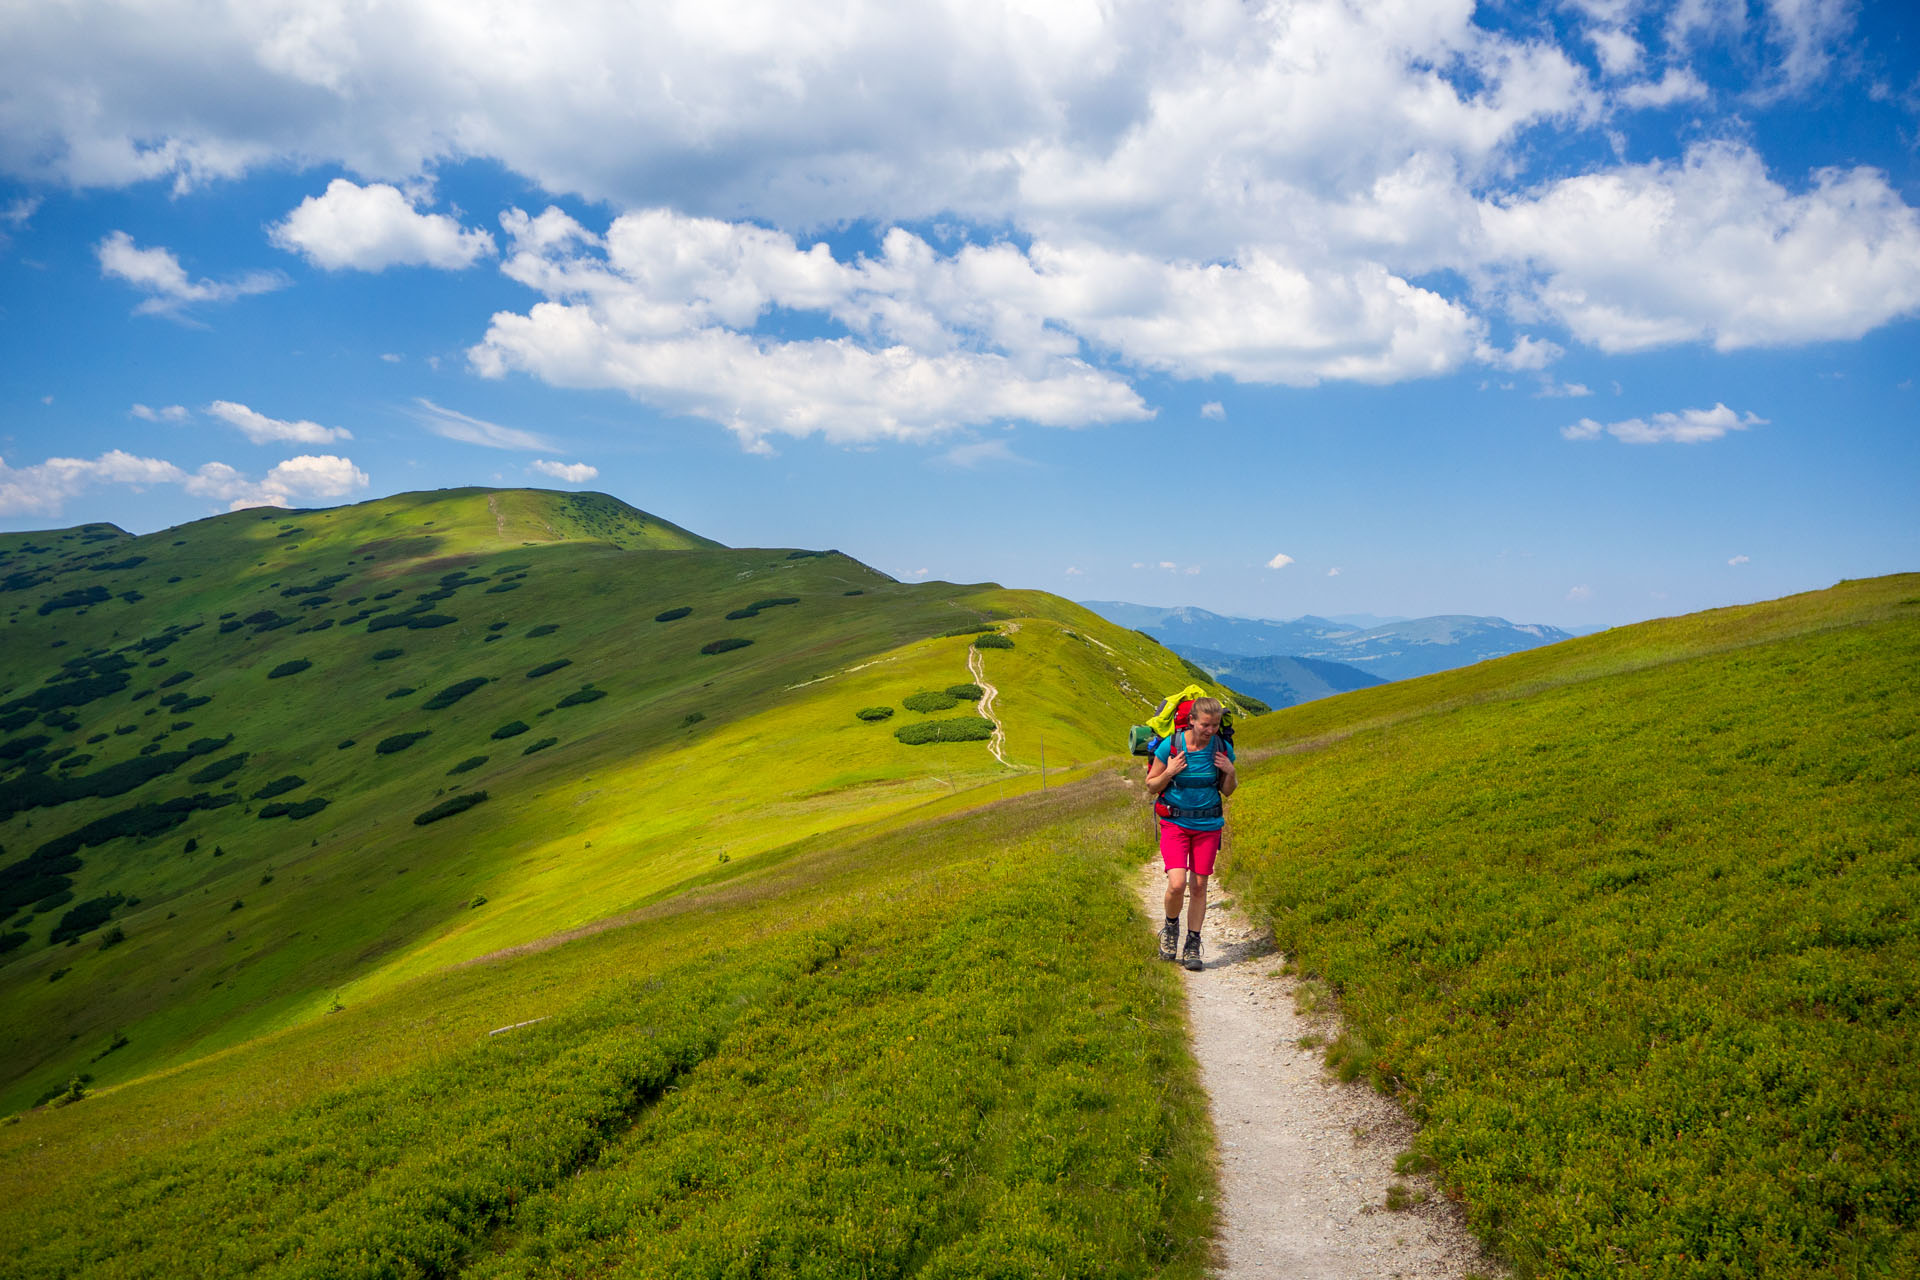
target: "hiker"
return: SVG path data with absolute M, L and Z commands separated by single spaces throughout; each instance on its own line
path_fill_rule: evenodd
M 1202 970 L 1200 932 L 1205 916 L 1207 887 L 1221 843 L 1225 822 L 1222 802 L 1237 786 L 1233 747 L 1229 739 L 1218 737 L 1224 711 L 1221 701 L 1209 696 L 1192 700 L 1188 727 L 1177 730 L 1154 748 L 1146 780 L 1147 791 L 1160 799 L 1159 843 L 1167 878 L 1164 906 L 1166 918 L 1160 941 L 1160 953 L 1166 960 L 1176 960 L 1181 904 L 1191 888 L 1187 933 L 1178 958 L 1188 971 Z

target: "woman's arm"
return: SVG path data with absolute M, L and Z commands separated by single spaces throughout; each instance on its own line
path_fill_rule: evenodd
M 1224 798 L 1230 796 L 1237 787 L 1237 768 L 1224 749 L 1215 752 L 1214 761 L 1218 774 L 1220 794 Z

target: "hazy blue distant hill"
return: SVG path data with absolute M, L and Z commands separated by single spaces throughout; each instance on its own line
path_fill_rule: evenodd
M 1188 658 L 1206 665 L 1193 651 L 1202 649 L 1246 657 L 1302 657 L 1347 664 L 1389 681 L 1446 670 L 1572 638 L 1569 630 L 1541 624 L 1514 624 L 1502 618 L 1448 615 L 1398 621 L 1368 628 L 1310 615 L 1287 621 L 1230 617 L 1191 607 L 1163 608 L 1111 601 L 1082 601 L 1084 606 L 1118 624 L 1144 631 Z
M 1346 664 L 1316 659 L 1279 656 L 1241 656 L 1203 648 L 1182 649 L 1182 655 L 1201 666 L 1235 690 L 1250 694 L 1276 709 L 1308 702 L 1338 693 L 1387 683 L 1380 677 Z

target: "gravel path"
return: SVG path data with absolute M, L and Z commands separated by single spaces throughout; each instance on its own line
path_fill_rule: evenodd
M 1002 766 L 1011 767 L 1005 757 L 1004 750 L 1005 733 L 1003 724 L 994 713 L 994 704 L 998 695 L 998 688 L 986 680 L 984 661 L 979 650 L 969 646 L 968 667 L 974 682 L 982 688 L 983 695 L 978 704 L 978 713 L 992 722 L 994 727 L 989 743 L 989 751 Z
M 1203 972 L 1183 972 L 1192 1040 L 1218 1139 L 1222 1227 L 1217 1274 L 1223 1277 L 1283 1277 L 1287 1280 L 1452 1280 L 1474 1274 L 1501 1275 L 1501 1269 L 1483 1254 L 1455 1208 L 1422 1179 L 1394 1175 L 1393 1159 L 1410 1145 L 1415 1127 L 1396 1106 L 1363 1083 L 1341 1084 L 1323 1069 L 1320 1050 L 1298 1047 L 1301 1036 L 1333 1034 L 1337 1029 L 1295 1013 L 1295 980 L 1278 974 L 1282 959 L 1238 911 L 1214 902 L 1203 925 Z M 1139 894 L 1151 924 L 1161 922 L 1164 873 L 1156 860 L 1143 868 Z M 1385 1209 L 1388 1187 L 1397 1182 L 1426 1200 L 1402 1211 Z

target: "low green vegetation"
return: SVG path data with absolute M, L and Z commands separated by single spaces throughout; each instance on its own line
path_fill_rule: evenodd
M 455 683 L 440 690 L 422 704 L 423 710 L 440 710 L 451 706 L 490 682 L 488 677 L 472 677 Z
M 922 713 L 929 713 L 951 709 L 959 704 L 959 699 L 949 692 L 943 691 L 922 691 L 908 696 L 902 700 L 902 705 L 909 710 Z
M 1012 649 L 1016 647 L 1010 637 L 996 633 L 980 635 L 973 643 L 974 648 L 983 650 L 996 649 Z
M 1273 926 L 1277 944 L 1338 995 L 1346 1026 L 1327 1054 L 1343 1075 L 1369 1075 L 1425 1123 L 1415 1150 L 1524 1275 L 1720 1276 L 1906 1275 L 1920 1273 L 1920 1064 L 1913 976 L 1920 971 L 1920 704 L 1920 579 L 1905 577 L 1613 631 L 1455 672 L 1332 698 L 1247 724 L 1228 881 Z M 1262 743 L 1288 747 L 1253 762 Z
M 221 1063 L 34 1116 L 0 1136 L 0 1150 L 34 1150 L 34 1177 L 0 1201 L 10 1274 L 26 1279 L 107 1274 L 226 1276 L 463 1275 L 494 1278 L 590 1274 L 1201 1277 L 1212 1223 L 1209 1131 L 1181 1027 L 1175 975 L 1151 957 L 1126 883 L 1144 850 L 1126 802 L 1098 785 L 1026 812 L 996 811 L 808 855 L 803 877 L 759 876 L 727 895 L 667 907 L 644 922 L 530 956 L 451 971 L 333 1013 Z M 158 1090 L 194 1108 L 189 1124 L 155 1125 Z M 77 1144 L 111 1159 L 111 1177 L 76 1178 Z M 1035 894 L 1056 905 L 1056 928 L 1031 928 Z M 91 1138 L 105 1127 L 138 1136 L 103 1153 Z M 845 892 L 885 867 L 885 894 Z
M 490 735 L 493 739 L 502 740 L 523 734 L 529 731 L 529 727 L 524 721 L 516 720 L 496 728 Z
M 558 744 L 559 739 L 557 737 L 545 737 L 534 742 L 523 749 L 522 755 L 532 755 Z
M 405 732 L 388 736 L 376 743 L 375 752 L 381 755 L 389 755 L 406 749 L 430 735 L 431 731 L 422 731 Z
M 896 739 L 907 745 L 924 745 L 932 743 L 951 743 L 985 741 L 993 737 L 994 727 L 993 721 L 977 716 L 962 716 L 943 719 L 920 721 L 902 725 L 893 732 Z
M 663 611 L 655 615 L 654 621 L 663 623 L 680 619 L 689 616 L 693 611 L 691 606 L 681 606 Z
M 589 686 L 585 686 L 566 695 L 557 701 L 556 708 L 565 708 L 588 704 L 599 700 L 607 696 L 606 691 Z
M 253 799 L 270 799 L 305 785 L 305 780 L 297 775 L 285 775 L 264 785 L 252 795 Z
M 895 709 L 889 705 L 877 705 L 861 708 L 854 713 L 859 720 L 870 722 L 880 722 L 892 717 L 895 713 Z
M 571 659 L 562 658 L 536 666 L 525 673 L 527 679 L 538 678 L 560 670 L 573 664 Z
M 424 826 L 465 811 L 489 799 L 489 794 L 485 789 L 454 795 L 416 816 L 413 820 L 415 826 Z
M 979 684 L 968 682 L 950 686 L 944 691 L 950 696 L 960 702 L 977 702 L 985 695 L 985 689 Z
M 452 766 L 447 772 L 449 776 L 455 775 L 466 772 L 485 764 L 488 760 L 488 756 L 480 755 L 468 757 Z
M 278 664 L 269 671 L 268 679 L 278 679 L 298 674 L 307 670 L 313 665 L 311 661 L 306 659 L 295 659 Z
M 733 637 L 712 641 L 702 646 L 699 652 L 704 655 L 714 655 L 749 646 L 754 642 L 750 639 Z

